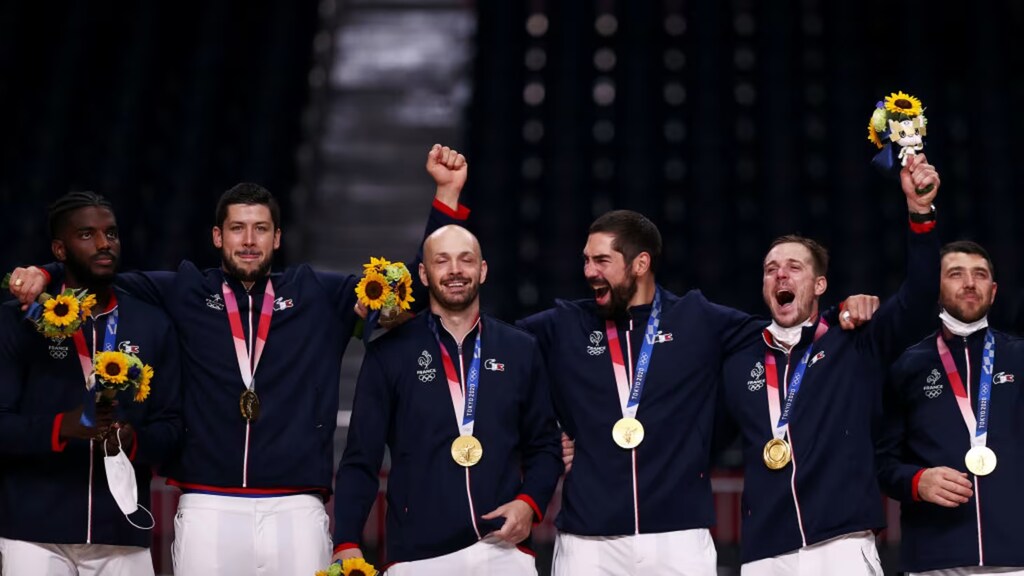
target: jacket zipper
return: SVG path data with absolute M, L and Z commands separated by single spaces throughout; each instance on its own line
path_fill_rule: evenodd
M 807 543 L 796 487 L 796 477 L 797 471 L 796 467 L 795 446 L 793 441 L 792 424 L 792 413 L 787 426 L 787 433 L 790 446 L 790 454 L 792 466 L 791 479 L 791 489 L 801 538 L 802 546 L 806 547 Z M 790 351 L 784 351 L 786 359 L 783 382 L 783 396 L 782 401 L 784 406 L 786 396 L 788 398 L 789 378 L 789 371 L 791 363 L 791 356 Z
M 247 342 L 249 362 L 249 370 L 252 371 L 253 339 L 253 303 L 252 296 L 248 288 L 246 288 L 247 299 L 248 303 L 248 337 Z M 251 422 L 246 419 L 245 445 L 244 448 L 242 478 L 242 487 L 247 488 L 247 482 L 248 462 L 250 443 Z
M 974 475 L 974 492 L 976 508 L 976 519 L 978 538 L 978 542 L 979 566 L 985 566 L 984 561 L 982 541 L 981 508 L 980 510 L 980 476 Z M 964 345 L 968 401 L 971 402 L 971 366 L 967 336 L 962 337 Z

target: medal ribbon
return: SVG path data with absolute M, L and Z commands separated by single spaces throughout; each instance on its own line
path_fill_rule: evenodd
M 632 385 L 630 385 L 624 360 L 624 356 L 619 339 L 617 327 L 614 320 L 607 320 L 606 325 L 606 334 L 614 373 L 622 407 L 623 418 L 635 418 L 648 371 L 654 343 L 660 322 L 661 304 L 661 291 L 656 290 L 641 349 L 634 373 Z
M 805 352 L 794 371 L 790 380 L 784 409 L 780 408 L 779 387 L 779 382 L 776 359 L 770 348 L 765 351 L 765 366 L 766 388 L 768 396 L 769 416 L 773 426 L 773 437 L 780 440 L 784 438 L 788 429 L 788 423 L 793 406 L 801 385 L 804 373 L 812 354 L 814 344 L 830 329 L 824 318 L 820 318 L 816 326 L 812 343 Z
M 275 295 L 271 280 L 268 278 L 262 305 L 253 356 L 250 358 L 242 326 L 237 301 L 233 291 L 226 281 L 222 284 L 222 290 L 238 363 L 242 379 L 247 389 L 252 390 L 254 386 L 254 375 L 258 366 L 268 335 L 272 317 Z
M 73 335 L 73 339 L 82 369 L 87 391 L 92 391 L 96 385 L 92 380 L 94 359 L 92 353 L 90 355 L 81 326 Z M 114 351 L 116 344 L 116 338 L 118 322 L 118 311 L 115 307 L 108 317 L 105 329 L 102 351 Z
M 978 414 L 976 418 L 968 395 L 961 379 L 949 348 L 944 341 L 941 330 L 936 340 L 939 355 L 965 423 L 971 436 L 971 447 L 984 447 L 987 442 L 987 428 L 990 409 L 990 403 L 994 365 L 995 347 L 994 338 L 991 330 L 986 330 L 982 359 L 982 370 L 979 377 L 978 398 Z
M 84 336 L 82 326 L 74 333 L 72 338 L 78 355 L 85 382 L 85 388 L 83 402 L 83 411 L 79 421 L 86 426 L 94 426 L 96 419 L 96 383 L 94 377 L 94 360 L 88 349 Z M 116 346 L 116 338 L 118 323 L 118 310 L 115 306 L 108 317 L 104 331 L 104 337 L 102 351 L 114 351 Z M 93 327 L 95 328 L 95 318 L 93 318 Z
M 442 362 L 452 401 L 457 423 L 459 423 L 460 436 L 472 436 L 475 424 L 475 408 L 479 383 L 480 369 L 482 321 L 477 320 L 477 334 L 475 339 L 473 355 L 468 375 L 466 379 L 466 391 L 463 395 L 459 376 L 455 369 L 453 361 L 446 347 L 441 341 L 440 336 L 433 314 L 428 314 L 428 323 L 434 335 L 441 352 Z

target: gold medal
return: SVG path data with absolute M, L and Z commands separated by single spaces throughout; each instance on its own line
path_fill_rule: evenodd
M 239 406 L 242 417 L 247 421 L 252 422 L 258 420 L 260 413 L 260 400 L 254 391 L 247 389 L 240 395 Z
M 769 469 L 776 470 L 783 468 L 791 461 L 791 451 L 790 446 L 785 440 L 774 438 L 765 444 L 763 451 L 763 459 L 765 464 Z
M 984 476 L 993 472 L 997 464 L 997 458 L 994 452 L 989 448 L 985 446 L 974 446 L 965 454 L 965 463 L 968 470 L 977 476 Z
M 618 420 L 614 425 L 612 431 L 612 437 L 616 444 L 625 449 L 632 449 L 640 445 L 644 438 L 644 427 L 637 419 L 625 417 Z
M 479 440 L 471 435 L 463 435 L 458 437 L 452 442 L 451 449 L 451 455 L 454 461 L 461 466 L 466 467 L 470 467 L 475 465 L 480 462 L 483 453 L 483 449 Z

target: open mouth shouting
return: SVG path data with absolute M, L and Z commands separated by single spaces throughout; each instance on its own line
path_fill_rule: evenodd
M 788 289 L 780 289 L 774 295 L 777 308 L 777 313 L 780 315 L 787 315 L 796 311 L 796 296 L 794 292 Z
M 605 306 L 609 304 L 611 297 L 611 290 L 609 284 L 598 284 L 591 286 L 594 291 L 595 302 L 600 306 Z

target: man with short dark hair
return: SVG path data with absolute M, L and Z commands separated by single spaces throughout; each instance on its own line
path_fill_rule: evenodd
M 202 270 L 186 260 L 177 271 L 122 275 L 120 282 L 131 292 L 168 310 L 180 333 L 185 367 L 184 397 L 185 435 L 181 458 L 169 472 L 167 481 L 183 490 L 175 520 L 174 563 L 177 576 L 205 576 L 218 572 L 291 576 L 312 573 L 331 562 L 331 544 L 324 502 L 331 493 L 341 360 L 357 321 L 355 288 L 360 276 L 317 271 L 304 264 L 272 273 L 270 267 L 282 235 L 276 201 L 268 191 L 254 184 L 240 184 L 227 191 L 219 202 L 211 239 L 221 254 L 221 268 Z M 426 232 L 465 218 L 469 211 L 458 206 L 458 196 L 465 181 L 466 159 L 456 151 L 436 144 L 428 154 L 427 169 L 438 185 Z
M 106 199 L 92 192 L 71 192 L 50 205 L 51 248 L 56 259 L 65 264 L 64 281 L 54 292 L 63 292 L 63 288 L 86 289 L 97 301 L 72 337 L 47 339 L 23 317 L 14 301 L 0 307 L 0 469 L 0 545 L 4 575 L 82 576 L 95 574 L 133 576 L 154 574 L 150 551 L 152 518 L 135 507 L 149 508 L 152 467 L 169 459 L 177 449 L 182 433 L 178 342 L 167 314 L 113 287 L 120 254 L 120 239 L 112 207 Z M 95 421 L 83 425 L 81 415 L 96 403 L 96 391 L 89 389 L 98 352 L 130 352 L 154 370 L 148 392 L 129 388 L 116 394 L 116 403 L 95 408 Z M 66 300 L 46 313 L 69 319 L 78 318 L 78 304 Z M 24 274 L 14 273 L 9 281 L 15 286 L 25 285 Z
M 335 503 L 336 559 L 359 557 L 363 529 L 379 488 L 379 472 L 386 444 L 390 449 L 392 463 L 388 481 L 387 543 L 389 575 L 443 576 L 451 574 L 489 574 L 493 576 L 536 576 L 537 570 L 528 539 L 532 524 L 540 522 L 562 471 L 558 431 L 550 400 L 547 375 L 536 340 L 528 334 L 480 312 L 479 289 L 488 272 L 476 237 L 460 226 L 444 226 L 425 239 L 419 273 L 422 283 L 429 288 L 429 310 L 369 345 L 357 385 L 348 442 L 337 473 Z
M 1003 574 L 1024 575 L 1024 549 L 1017 526 L 1024 515 L 1024 495 L 1020 494 L 1024 475 L 1024 399 L 1016 377 L 1024 378 L 1024 339 L 989 328 L 987 315 L 998 291 L 991 259 L 983 247 L 969 240 L 948 243 L 941 251 L 940 329 L 906 351 L 891 368 L 887 390 L 885 427 L 878 445 L 878 478 L 884 492 L 901 503 L 901 565 L 907 573 L 940 576 Z
M 850 332 L 835 328 L 850 311 L 822 311 L 818 302 L 827 289 L 827 252 L 815 241 L 799 236 L 784 236 L 773 242 L 763 262 L 763 296 L 773 322 L 727 359 L 723 371 L 722 401 L 741 438 L 744 467 L 741 550 L 743 576 L 786 574 L 881 575 L 873 531 L 884 527 L 882 502 L 874 472 L 873 431 L 880 418 L 880 402 L 885 370 L 906 347 L 926 332 L 938 276 L 938 245 L 932 202 L 939 188 L 938 174 L 920 153 L 901 172 L 901 183 L 908 211 L 908 253 L 906 278 L 898 293 L 884 302 L 865 327 Z

